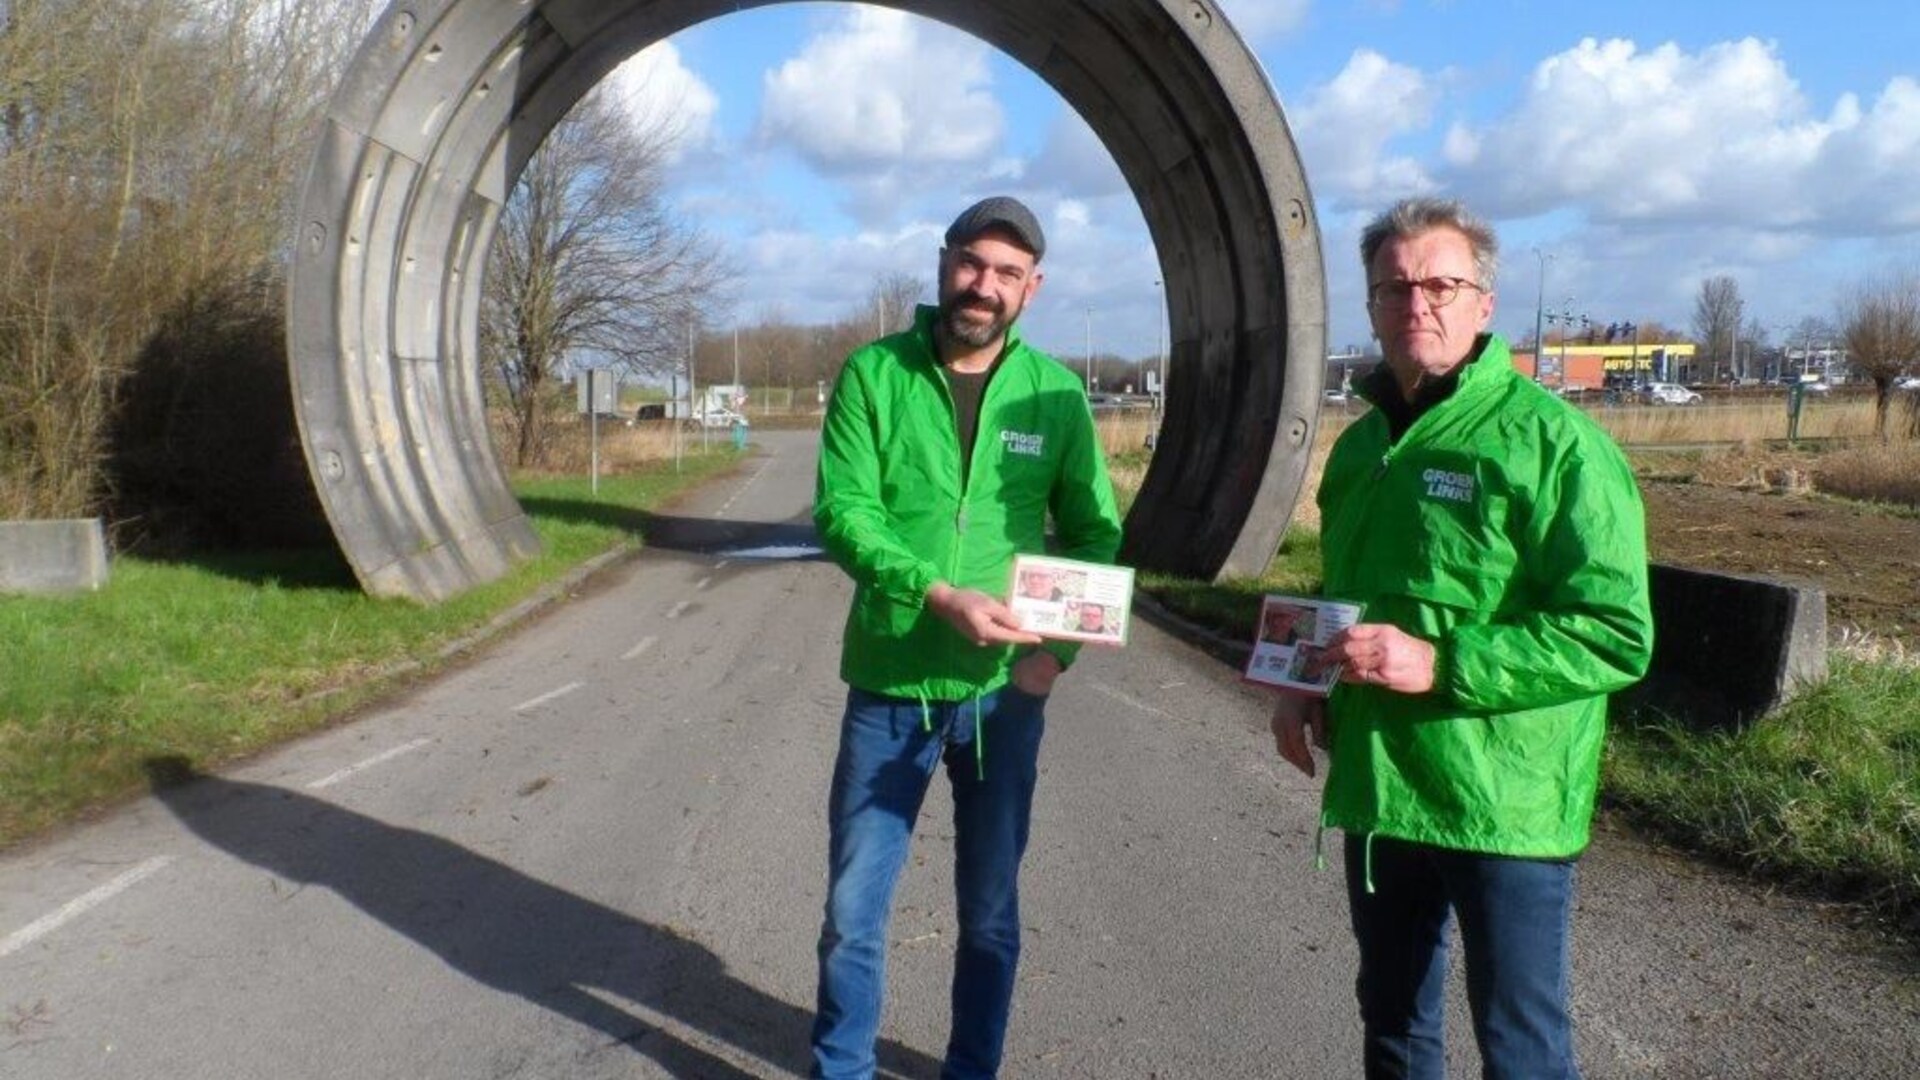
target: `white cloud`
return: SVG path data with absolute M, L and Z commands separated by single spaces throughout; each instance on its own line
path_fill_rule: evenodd
M 1292 31 L 1304 21 L 1309 5 L 1309 0 L 1221 0 L 1221 6 L 1229 20 L 1242 37 L 1251 42 L 1259 42 Z
M 1092 198 L 1117 194 L 1130 191 L 1111 154 L 1080 115 L 1070 108 L 1064 106 L 1057 112 L 1042 148 L 1025 173 L 1033 185 L 1059 191 L 1065 196 Z
M 1448 158 L 1464 186 L 1483 193 L 1488 209 L 1499 215 L 1525 215 L 1576 204 L 1594 221 L 1727 223 L 1770 229 L 1860 235 L 1878 228 L 1920 227 L 1920 189 L 1910 179 L 1920 167 L 1920 84 L 1905 76 L 1892 80 L 1868 110 L 1850 96 L 1841 98 L 1826 117 L 1817 116 L 1771 44 L 1751 39 L 1719 44 L 1691 54 L 1670 43 L 1644 52 L 1629 40 L 1587 41 L 1538 65 L 1519 108 L 1505 118 L 1478 128 L 1460 126 L 1448 139 Z
M 892 167 L 987 163 L 1002 139 L 1006 122 L 991 89 L 988 46 L 976 39 L 936 23 L 892 10 L 856 6 L 831 30 L 809 41 L 797 56 L 765 75 L 759 136 L 769 144 L 789 146 L 821 172 L 844 175 Z
M 677 47 L 665 39 L 646 48 L 616 68 L 606 82 L 619 94 L 638 125 L 664 125 L 669 162 L 677 162 L 689 155 L 712 149 L 718 139 L 715 122 L 719 108 L 718 95 L 696 74 L 684 65 Z
M 1365 48 L 1355 51 L 1342 71 L 1330 82 L 1309 92 L 1292 121 L 1306 169 L 1316 191 L 1355 203 L 1378 204 L 1430 190 L 1435 186 L 1425 167 L 1412 157 L 1390 155 L 1388 145 L 1396 138 L 1428 127 L 1437 91 L 1434 80 L 1416 69 L 1392 62 Z

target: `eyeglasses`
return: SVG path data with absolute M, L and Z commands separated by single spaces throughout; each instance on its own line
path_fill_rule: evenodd
M 1412 294 L 1416 288 L 1424 295 L 1429 309 L 1439 309 L 1453 302 L 1463 288 L 1486 291 L 1474 281 L 1456 277 L 1440 276 L 1411 281 L 1403 280 L 1390 280 L 1373 283 L 1369 287 L 1369 306 L 1401 308 L 1410 306 Z

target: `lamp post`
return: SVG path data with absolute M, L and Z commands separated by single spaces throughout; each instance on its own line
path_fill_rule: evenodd
M 1158 388 L 1155 404 L 1160 413 L 1164 416 L 1167 374 L 1168 346 L 1168 307 L 1163 280 L 1155 280 L 1155 287 L 1160 293 L 1160 325 L 1158 345 L 1159 353 L 1159 365 Z
M 1543 317 L 1546 323 L 1561 325 L 1562 338 L 1560 348 L 1558 380 L 1560 388 L 1564 390 L 1566 383 L 1566 373 L 1565 369 L 1567 338 L 1574 325 L 1585 326 L 1589 324 L 1588 316 L 1583 313 L 1575 313 L 1572 308 L 1574 297 L 1568 296 L 1559 312 L 1545 312 Z
M 1085 348 L 1086 388 L 1089 398 L 1093 390 L 1091 331 L 1091 320 L 1093 308 L 1089 305 L 1086 309 L 1086 339 Z
M 1539 262 L 1539 274 L 1536 304 L 1536 327 L 1534 357 L 1534 375 L 1536 383 L 1542 381 L 1542 360 L 1544 352 L 1543 324 L 1544 312 L 1544 289 L 1546 264 L 1553 257 L 1536 246 L 1532 249 Z

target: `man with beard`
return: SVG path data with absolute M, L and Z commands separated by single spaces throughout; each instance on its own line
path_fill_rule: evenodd
M 944 763 L 953 794 L 958 935 L 943 1079 L 996 1076 L 1011 1007 L 1020 942 L 1017 876 L 1026 841 L 1047 697 L 1076 647 L 1030 634 L 1003 600 L 1015 555 L 1044 553 L 1047 515 L 1054 519 L 1058 556 L 1110 562 L 1121 539 L 1117 511 L 1085 396 L 1071 371 L 1022 342 L 1014 323 L 1042 283 L 1043 232 L 1031 212 L 1015 199 L 994 196 L 967 209 L 951 225 L 939 255 L 939 305 L 919 308 L 912 328 L 861 348 L 847 358 L 823 425 L 814 519 L 824 546 L 856 584 L 843 642 L 841 674 L 849 689 L 828 803 L 829 883 L 819 947 L 818 1009 L 813 1031 L 814 1078 L 873 1077 L 883 997 L 886 932 L 895 887 L 933 771 Z

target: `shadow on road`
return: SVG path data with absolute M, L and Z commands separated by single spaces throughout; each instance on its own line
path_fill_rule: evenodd
M 633 508 L 576 500 L 526 497 L 521 505 L 531 514 L 612 527 L 641 536 L 648 548 L 687 554 L 723 555 L 742 550 L 800 548 L 813 549 L 814 554 L 763 557 L 784 557 L 823 558 L 817 552 L 819 543 L 809 511 L 782 522 L 761 522 L 660 514 Z
M 567 892 L 432 834 L 387 824 L 294 791 L 202 774 L 181 757 L 160 757 L 145 763 L 155 795 L 182 823 L 210 844 L 289 881 L 324 887 L 478 982 L 564 1016 L 644 1055 L 673 1076 L 741 1080 L 757 1075 L 678 1035 L 666 1025 L 594 994 L 594 990 L 637 1004 L 650 1014 L 789 1073 L 806 1074 L 810 1012 L 738 980 L 711 950 L 678 934 Z M 878 1050 L 883 1071 L 900 1077 L 934 1077 L 940 1062 L 910 1048 L 884 1041 Z

